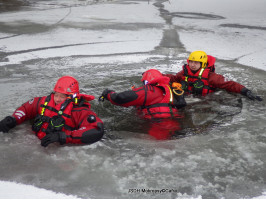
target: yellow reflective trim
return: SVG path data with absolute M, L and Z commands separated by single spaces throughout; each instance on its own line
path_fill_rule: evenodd
M 168 102 L 173 103 L 173 94 L 171 89 L 168 84 L 167 86 L 170 92 L 170 101 Z
M 41 115 L 43 115 L 45 110 L 46 105 L 47 107 L 48 102 L 45 102 L 44 105 L 43 109 L 42 107 Z
M 200 80 L 202 75 L 202 74 L 205 69 L 206 68 L 201 68 L 199 75 Z

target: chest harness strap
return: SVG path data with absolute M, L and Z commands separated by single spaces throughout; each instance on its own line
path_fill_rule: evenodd
M 65 124 L 65 121 L 63 117 L 62 116 L 69 118 L 71 118 L 71 116 L 67 114 L 64 113 L 64 111 L 69 104 L 71 101 L 72 103 L 72 99 L 68 99 L 62 104 L 60 109 L 59 111 L 53 107 L 49 106 L 47 106 L 49 102 L 51 99 L 51 95 L 47 96 L 43 105 L 41 105 L 42 109 L 40 114 L 36 117 L 32 126 L 32 130 L 36 132 L 36 133 L 39 132 L 42 125 L 45 122 L 49 123 L 48 128 L 55 130 L 61 130 L 63 127 L 68 130 L 73 130 L 73 128 Z M 47 109 L 59 114 L 52 117 L 44 116 L 45 110 Z

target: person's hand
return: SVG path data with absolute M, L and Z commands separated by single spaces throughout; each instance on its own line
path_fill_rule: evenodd
M 254 95 L 251 91 L 246 88 L 244 88 L 241 90 L 241 94 L 248 97 L 249 99 L 254 100 L 262 101 L 263 99 L 259 96 Z
M 56 131 L 54 132 L 46 132 L 46 136 L 41 139 L 41 144 L 43 147 L 47 147 L 50 144 L 55 142 L 59 142 L 62 145 L 66 143 L 66 134 L 64 132 L 60 131 Z
M 16 126 L 16 120 L 15 118 L 11 116 L 8 116 L 6 117 L 2 120 L 0 122 L 0 132 L 2 132 L 7 133 L 8 131 Z
M 109 93 L 113 92 L 113 90 L 106 89 L 101 93 L 103 94 L 99 97 L 99 101 L 104 101 L 104 99 L 105 99 L 109 100 L 108 99 L 107 97 Z

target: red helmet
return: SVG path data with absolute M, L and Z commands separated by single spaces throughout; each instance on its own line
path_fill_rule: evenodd
M 78 95 L 79 91 L 79 85 L 78 81 L 74 78 L 70 76 L 64 76 L 60 78 L 59 78 L 54 88 L 54 91 L 57 92 L 69 95 L 72 94 L 77 93 Z
M 155 69 L 150 69 L 143 73 L 141 81 L 144 82 L 145 80 L 146 84 L 154 84 L 159 83 L 164 84 L 168 84 L 170 80 L 168 77 L 164 76 L 163 76 L 161 72 Z

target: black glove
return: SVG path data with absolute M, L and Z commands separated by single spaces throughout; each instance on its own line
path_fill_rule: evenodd
M 244 88 L 241 90 L 241 94 L 248 97 L 249 99 L 254 100 L 262 101 L 263 99 L 259 96 L 255 96 L 251 91 L 246 88 Z
M 66 143 L 66 134 L 64 132 L 60 131 L 57 131 L 53 132 L 46 132 L 46 136 L 41 139 L 41 145 L 45 147 L 46 147 L 51 143 L 58 142 L 62 145 Z
M 0 120 L 0 132 L 2 132 L 7 133 L 8 131 L 16 126 L 16 120 L 15 118 L 11 116 L 9 116 L 5 117 L 1 122 Z
M 108 99 L 107 97 L 109 93 L 113 92 L 113 90 L 106 89 L 101 93 L 103 94 L 99 97 L 99 101 L 104 101 L 104 99 L 105 99 L 109 100 Z

